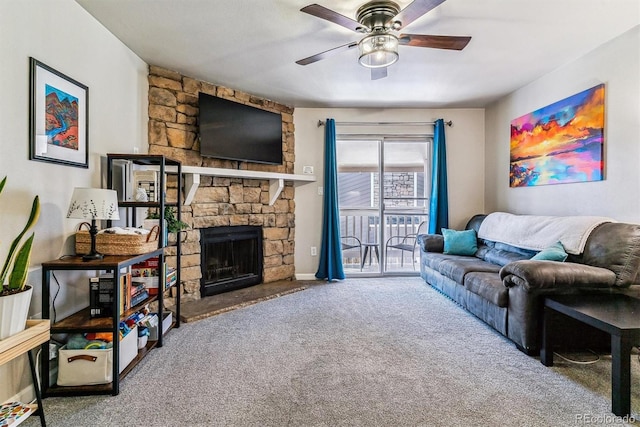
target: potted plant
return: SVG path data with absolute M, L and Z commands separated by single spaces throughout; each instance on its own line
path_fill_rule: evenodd
M 25 328 L 32 291 L 32 287 L 26 285 L 34 236 L 34 232 L 24 240 L 25 235 L 37 222 L 40 212 L 39 196 L 35 196 L 28 221 L 22 230 L 12 242 L 10 246 L 0 274 L 0 284 L 2 288 L 0 294 L 0 340 L 21 331 Z M 6 175 L 0 182 L 0 192 L 1 194 L 7 180 Z
M 166 207 L 164 212 L 165 228 L 165 233 L 170 233 L 175 234 L 182 230 L 189 228 L 188 224 L 182 221 L 178 221 L 176 217 L 175 210 L 173 207 Z M 153 211 L 149 210 L 145 222 L 148 220 L 156 220 L 152 223 L 156 226 L 160 218 L 159 211 L 155 210 Z M 149 223 L 145 224 L 145 228 L 149 229 Z M 165 241 L 168 241 L 168 238 L 165 238 Z

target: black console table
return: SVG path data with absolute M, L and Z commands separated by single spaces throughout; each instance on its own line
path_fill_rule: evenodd
M 630 363 L 632 346 L 640 344 L 640 299 L 620 294 L 602 294 L 600 295 L 571 295 L 547 297 L 545 301 L 544 314 L 543 337 L 540 355 L 541 361 L 545 366 L 553 366 L 552 332 L 553 310 L 603 331 L 611 335 L 612 372 L 611 376 L 612 392 L 612 412 L 618 416 L 630 415 Z

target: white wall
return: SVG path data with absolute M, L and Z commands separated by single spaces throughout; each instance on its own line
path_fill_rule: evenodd
M 640 175 L 637 171 L 640 160 L 640 27 L 637 26 L 621 36 L 607 43 L 581 58 L 558 69 L 503 98 L 486 109 L 486 177 L 485 190 L 487 210 L 546 215 L 578 215 L 583 214 L 609 216 L 621 221 L 640 222 Z M 509 153 L 510 123 L 513 119 L 601 83 L 605 83 L 605 181 L 518 188 L 509 188 Z
M 109 152 L 133 152 L 133 146 L 146 152 L 147 142 L 147 65 L 76 3 L 72 0 L 1 0 L 0 5 L 0 55 L 2 59 L 0 85 L 0 136 L 0 177 L 7 175 L 8 181 L 0 200 L 0 260 L 4 260 L 9 243 L 26 222 L 32 199 L 38 193 L 42 206 L 40 219 L 36 227 L 30 281 L 34 286 L 34 295 L 29 314 L 39 316 L 41 304 L 40 263 L 72 252 L 68 242 L 78 221 L 66 219 L 66 213 L 73 188 L 77 186 L 100 186 L 99 157 Z M 33 57 L 89 87 L 89 169 L 78 168 L 28 160 L 29 128 L 29 57 Z M 0 403 L 30 387 L 30 378 L 22 374 L 27 371 L 26 357 L 0 367 Z M 58 275 L 66 285 L 58 297 L 58 301 L 79 301 L 86 291 L 82 286 L 83 280 L 73 286 L 73 276 Z
M 296 150 L 295 173 L 301 174 L 303 166 L 309 165 L 314 167 L 317 182 L 297 186 L 295 195 L 296 209 L 296 223 L 295 256 L 296 276 L 300 278 L 312 278 L 317 269 L 319 257 L 310 255 L 310 246 L 320 247 L 321 239 L 322 209 L 322 196 L 318 195 L 318 187 L 323 185 L 324 127 L 317 127 L 317 121 L 332 117 L 338 122 L 356 121 L 361 122 L 421 122 L 430 121 L 440 118 L 453 121 L 453 127 L 444 126 L 447 145 L 447 156 L 449 199 L 449 221 L 452 228 L 462 228 L 473 214 L 484 212 L 484 119 L 484 110 L 480 109 L 346 109 L 296 108 L 294 114 Z M 342 130 L 338 126 L 337 133 Z

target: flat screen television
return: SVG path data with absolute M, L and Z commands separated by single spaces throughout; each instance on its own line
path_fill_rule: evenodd
M 199 93 L 199 116 L 200 150 L 202 156 L 222 159 L 269 164 L 282 164 L 283 159 L 282 146 L 282 119 L 281 114 L 267 111 L 254 107 L 206 94 Z

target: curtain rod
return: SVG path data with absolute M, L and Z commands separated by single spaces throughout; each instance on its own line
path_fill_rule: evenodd
M 336 122 L 336 125 L 347 126 L 355 126 L 378 125 L 388 126 L 401 125 L 419 126 L 430 125 L 434 125 L 436 122 Z M 318 120 L 317 127 L 325 126 L 325 121 L 321 120 Z M 444 123 L 451 128 L 453 124 L 451 120 Z

